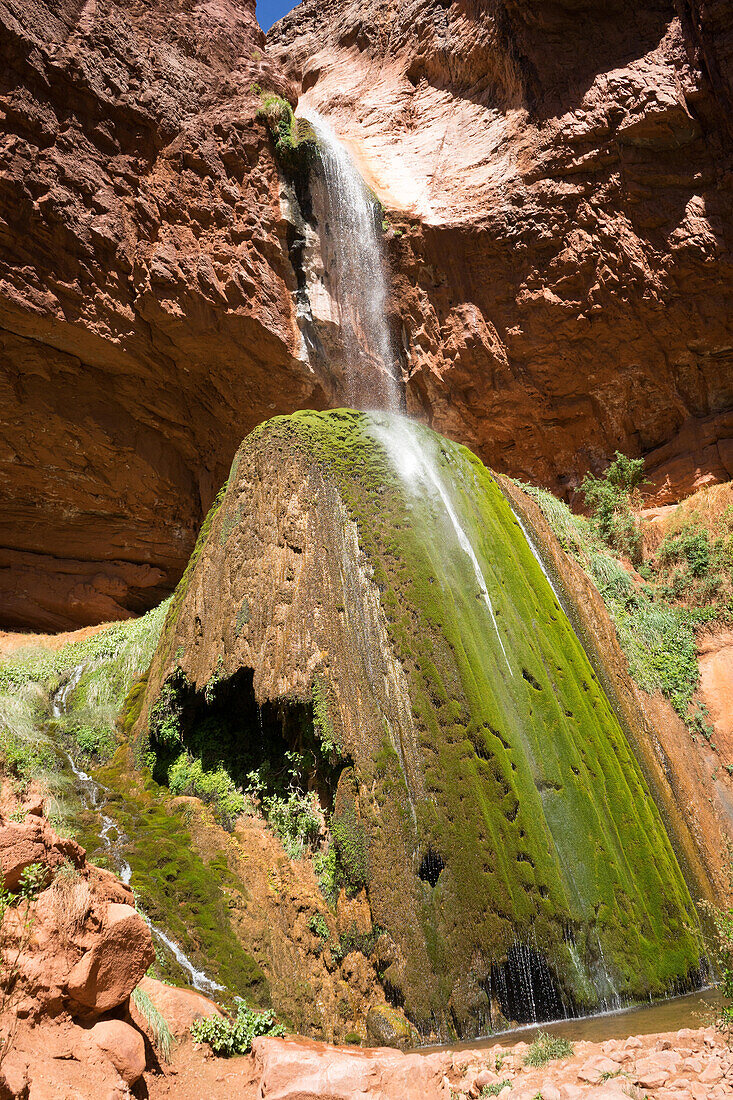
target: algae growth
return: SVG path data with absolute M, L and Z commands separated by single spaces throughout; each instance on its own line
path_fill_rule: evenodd
M 172 646 L 193 638 L 193 604 L 220 586 L 242 544 L 262 520 L 250 504 L 252 476 L 266 480 L 289 468 L 313 523 L 337 525 L 338 507 L 356 525 L 359 558 L 340 568 L 361 570 L 386 622 L 387 639 L 408 689 L 414 742 L 367 698 L 369 653 L 353 658 L 335 649 L 375 642 L 344 633 L 312 637 L 311 688 L 315 701 L 329 700 L 326 734 L 353 763 L 341 773 L 328 824 L 347 888 L 366 888 L 375 925 L 384 928 L 387 947 L 376 963 L 387 994 L 423 1030 L 448 1027 L 466 1035 L 493 1023 L 497 1015 L 531 1010 L 506 993 L 517 965 L 529 970 L 524 996 L 543 1000 L 539 1013 L 596 1007 L 620 997 L 641 998 L 696 982 L 702 965 L 697 916 L 664 825 L 609 701 L 498 486 L 476 456 L 430 431 L 386 416 L 341 410 L 276 418 L 254 430 L 239 450 L 223 502 L 201 554 L 197 593 L 178 602 L 180 619 L 156 658 L 159 680 L 172 672 Z M 251 551 L 232 591 L 231 622 L 195 626 L 225 643 L 224 664 L 233 676 L 231 649 L 261 645 L 264 615 Z M 389 438 L 395 430 L 408 431 L 422 467 L 401 476 Z M 288 498 L 263 492 L 276 530 Z M 357 632 L 366 607 L 337 608 Z M 364 590 L 342 578 L 344 598 L 369 598 Z M 323 624 L 317 596 L 307 615 Z M 334 678 L 337 664 L 356 674 Z M 317 545 L 326 527 L 307 536 Z M 297 561 L 310 560 L 299 545 Z M 303 633 L 302 619 L 289 628 Z

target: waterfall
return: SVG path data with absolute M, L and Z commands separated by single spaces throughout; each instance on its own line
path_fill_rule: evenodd
M 478 586 L 480 596 L 488 611 L 494 631 L 510 675 L 513 671 L 500 632 L 484 574 L 470 540 L 461 524 L 433 458 L 422 444 L 409 420 L 399 417 L 375 421 L 375 433 L 385 446 L 405 483 L 414 486 L 416 481 L 426 483 L 438 496 L 448 517 L 459 545 L 471 564 Z
M 322 243 L 328 234 L 333 250 L 333 293 L 338 306 L 344 350 L 348 403 L 356 408 L 398 411 L 401 401 L 397 362 L 386 314 L 387 292 L 386 266 L 379 226 L 381 207 L 369 191 L 346 149 L 336 136 L 330 124 L 315 112 L 310 111 L 302 115 L 312 126 L 318 140 L 326 194 L 326 226 L 322 227 Z

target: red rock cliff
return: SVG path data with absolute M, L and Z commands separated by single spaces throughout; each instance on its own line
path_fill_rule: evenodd
M 391 242 L 395 293 L 409 376 L 408 407 L 441 431 L 470 444 L 494 468 L 570 491 L 588 467 L 600 469 L 616 448 L 646 457 L 661 500 L 677 498 L 703 482 L 733 477 L 731 319 L 731 123 L 733 119 L 733 9 L 726 0 L 711 3 L 633 2 L 430 0 L 306 0 L 269 34 L 269 50 L 302 88 L 302 102 L 329 117 L 387 208 L 398 233 Z
M 277 172 L 265 126 L 254 118 L 259 104 L 256 82 L 289 94 L 289 87 L 263 58 L 264 37 L 254 18 L 255 0 L 215 0 L 209 3 L 10 0 L 0 3 L 0 490 L 0 618 L 5 626 L 32 624 L 49 630 L 112 618 L 149 607 L 171 589 L 185 565 L 200 521 L 244 433 L 278 409 L 324 403 L 318 382 L 299 360 L 291 309 L 287 249 L 280 221 Z
M 327 368 L 308 365 L 295 319 L 293 272 L 271 143 L 257 113 L 257 85 L 303 99 L 328 114 L 389 210 L 395 330 L 403 347 L 409 408 L 504 471 L 570 491 L 587 467 L 599 467 L 616 447 L 647 455 L 662 499 L 676 497 L 705 481 L 733 477 L 730 297 L 732 59 L 731 0 L 571 2 L 444 0 L 307 0 L 265 40 L 255 21 L 253 1 L 0 0 L 0 626 L 55 630 L 133 613 L 154 604 L 180 576 L 202 517 L 242 436 L 267 415 L 342 401 Z

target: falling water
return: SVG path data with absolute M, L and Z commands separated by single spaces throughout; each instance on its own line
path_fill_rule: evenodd
M 493 606 L 489 594 L 486 580 L 470 540 L 461 524 L 433 459 L 419 439 L 409 420 L 397 417 L 375 422 L 375 432 L 386 447 L 406 484 L 414 484 L 416 479 L 429 484 L 439 497 L 452 526 L 459 545 L 470 561 L 477 581 L 481 598 L 488 610 L 496 636 L 509 672 L 513 675 L 513 671 L 501 636 Z
M 312 125 L 318 140 L 326 192 L 326 231 L 330 234 L 334 255 L 333 288 L 338 307 L 345 355 L 348 401 L 355 408 L 376 408 L 397 412 L 401 404 L 397 364 L 386 312 L 388 294 L 385 261 L 378 224 L 381 208 L 369 191 L 346 149 L 337 138 L 330 124 L 311 110 L 303 116 Z
M 103 811 L 108 802 L 110 791 L 79 767 L 69 752 L 62 750 L 76 780 L 83 799 L 89 809 L 99 817 L 101 823 L 100 838 L 124 885 L 130 885 L 133 870 L 121 851 L 122 845 L 127 839 L 113 818 Z M 210 995 L 225 988 L 209 978 L 203 971 L 196 968 L 180 947 L 161 929 L 156 926 L 145 916 L 151 931 L 172 953 L 182 970 L 187 973 L 194 988 Z M 51 699 L 51 713 L 54 718 L 60 718 L 68 713 L 68 701 L 80 681 L 86 666 L 82 663 L 74 668 L 66 681 L 58 689 Z

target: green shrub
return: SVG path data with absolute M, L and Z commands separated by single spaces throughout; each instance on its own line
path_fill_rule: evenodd
M 318 146 L 311 125 L 305 121 L 296 119 L 292 108 L 289 102 L 277 94 L 264 92 L 261 95 L 261 105 L 257 113 L 257 117 L 267 122 L 275 144 L 275 152 L 279 163 L 290 176 L 297 177 L 308 170 L 317 157 Z
M 532 1067 L 540 1067 L 552 1060 L 572 1057 L 574 1050 L 573 1044 L 564 1038 L 551 1035 L 545 1032 L 539 1032 L 534 1041 L 530 1044 L 524 1057 L 524 1065 Z
M 308 849 L 315 850 L 318 846 L 320 835 L 324 820 L 315 792 L 302 793 L 292 790 L 284 798 L 276 795 L 263 799 L 262 803 L 264 814 L 270 827 L 280 839 L 290 858 L 301 858 Z
M 309 927 L 311 931 L 325 941 L 329 939 L 329 929 L 324 917 L 320 912 L 312 916 L 309 921 Z
M 232 829 L 235 819 L 245 810 L 245 797 L 242 791 L 238 789 L 222 765 L 214 770 L 204 770 L 200 761 L 185 750 L 175 760 L 168 769 L 168 786 L 172 793 L 178 795 L 194 795 L 212 807 L 217 818 L 225 828 Z
M 504 1088 L 511 1085 L 511 1079 L 506 1078 L 498 1082 L 484 1086 L 480 1094 L 481 1098 L 494 1096 L 498 1096 Z
M 638 524 L 631 510 L 633 496 L 643 482 L 644 459 L 629 459 L 617 451 L 616 456 L 600 479 L 589 473 L 582 480 L 580 489 L 591 512 L 594 524 L 600 536 L 607 545 L 637 563 L 641 561 L 641 536 Z
M 69 731 L 78 750 L 86 759 L 98 762 L 106 762 L 114 753 L 116 746 L 115 734 L 109 727 L 93 727 L 86 725 L 72 725 Z
M 185 674 L 177 668 L 165 681 L 157 699 L 150 709 L 149 720 L 150 739 L 163 748 L 170 749 L 182 744 L 181 722 L 183 711 L 183 698 L 187 681 Z
M 263 1035 L 282 1037 L 285 1033 L 281 1025 L 275 1023 L 275 1013 L 271 1010 L 257 1012 L 249 1008 L 244 1001 L 240 1001 L 235 1019 L 216 1017 L 195 1021 L 191 1026 L 191 1034 L 195 1042 L 208 1044 L 216 1055 L 227 1057 L 238 1054 L 245 1054 L 250 1051 L 254 1038 Z

